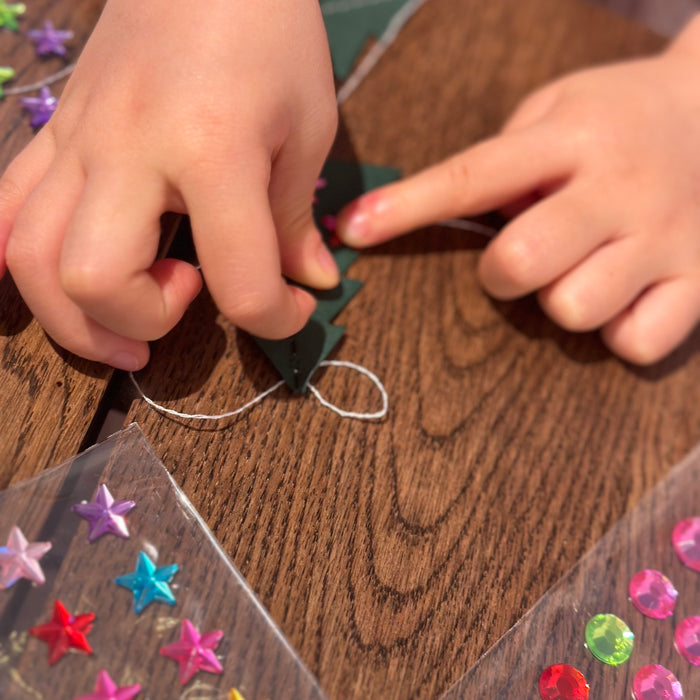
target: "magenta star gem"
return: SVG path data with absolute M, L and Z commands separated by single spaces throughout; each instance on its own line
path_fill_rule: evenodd
M 73 700 L 132 700 L 141 690 L 141 685 L 137 684 L 118 687 L 105 670 L 99 670 L 94 692 L 77 697 Z
M 679 653 L 690 663 L 695 666 L 700 666 L 700 616 L 693 616 L 685 619 L 679 623 L 675 630 L 674 637 L 675 645 Z
M 683 691 L 680 683 L 671 671 L 660 665 L 652 664 L 641 667 L 633 679 L 633 695 L 636 700 L 683 700 Z
M 38 560 L 51 549 L 51 542 L 41 542 L 29 543 L 18 526 L 12 526 L 6 546 L 0 547 L 0 589 L 7 589 L 20 579 L 25 578 L 37 584 L 45 583 L 45 577 Z
M 199 671 L 221 674 L 223 670 L 214 652 L 223 635 L 222 631 L 218 630 L 201 635 L 195 627 L 188 619 L 184 619 L 182 623 L 179 640 L 160 649 L 162 655 L 178 662 L 180 667 L 179 674 L 180 683 L 184 685 Z
M 672 535 L 672 541 L 674 549 L 679 558 L 684 565 L 693 570 L 700 572 L 700 517 L 691 517 L 678 522 L 674 528 Z
M 69 30 L 56 30 L 51 21 L 46 21 L 42 29 L 30 30 L 27 34 L 28 38 L 34 42 L 35 46 L 35 51 L 38 56 L 43 56 L 52 54 L 62 56 L 66 56 L 66 49 L 64 42 L 71 40 L 75 34 Z
M 651 569 L 646 569 L 635 574 L 629 583 L 629 592 L 631 600 L 637 609 L 643 614 L 654 619 L 665 619 L 673 614 L 675 607 L 678 593 L 670 580 L 661 572 Z
M 49 120 L 56 108 L 58 103 L 58 99 L 52 95 L 49 88 L 45 86 L 40 89 L 39 97 L 29 97 L 21 98 L 20 102 L 23 108 L 29 112 L 30 118 L 30 126 L 37 128 L 42 126 Z
M 72 506 L 73 512 L 86 519 L 89 525 L 88 541 L 92 543 L 104 534 L 110 533 L 125 539 L 130 537 L 124 516 L 135 506 L 135 502 L 131 500 L 116 501 L 105 484 L 99 485 L 94 501 L 87 503 L 82 503 Z

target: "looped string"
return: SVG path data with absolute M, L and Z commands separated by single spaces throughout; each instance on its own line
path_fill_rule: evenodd
M 333 404 L 323 397 L 320 392 L 313 384 L 309 383 L 307 387 L 320 404 L 343 418 L 351 418 L 361 420 L 369 420 L 382 419 L 387 415 L 389 403 L 388 395 L 380 379 L 373 372 L 362 366 L 348 361 L 328 360 L 320 363 L 318 368 L 333 366 L 334 367 L 343 367 L 355 370 L 372 381 L 380 393 L 382 400 L 382 408 L 375 412 L 366 413 L 347 411 Z M 236 416 L 251 408 L 285 384 L 284 380 L 280 380 L 239 408 L 219 414 L 191 414 L 177 411 L 166 407 L 156 402 L 145 394 L 135 377 L 133 372 L 129 372 L 129 376 L 141 398 L 156 411 L 181 418 L 205 421 L 216 421 Z

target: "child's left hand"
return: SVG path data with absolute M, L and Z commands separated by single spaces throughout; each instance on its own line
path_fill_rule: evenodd
M 498 136 L 478 144 L 406 180 L 365 195 L 343 211 L 338 222 L 339 235 L 353 247 L 376 244 L 409 230 L 448 218 L 505 208 L 516 216 L 486 248 L 479 265 L 479 278 L 488 292 L 498 299 L 511 299 L 536 291 L 543 310 L 562 327 L 578 332 L 602 327 L 603 339 L 615 353 L 637 364 L 657 361 L 684 340 L 700 318 L 700 17 L 659 57 L 581 72 L 560 80 L 535 93 L 521 105 Z

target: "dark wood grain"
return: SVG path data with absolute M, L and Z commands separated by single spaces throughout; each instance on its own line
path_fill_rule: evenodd
M 479 289 L 473 276 L 481 241 L 434 228 L 362 256 L 349 272 L 366 284 L 337 320 L 348 328 L 336 357 L 364 364 L 383 378 L 391 398 L 390 417 L 379 425 L 343 420 L 319 407 L 312 398 L 278 393 L 239 419 L 211 427 L 164 419 L 137 401 L 128 417 L 137 421 L 331 698 L 434 698 L 456 681 L 697 440 L 700 418 L 689 393 L 700 372 L 697 335 L 673 358 L 651 370 L 634 370 L 608 355 L 596 336 L 564 334 L 545 319 L 532 300 L 495 305 Z M 657 38 L 595 6 L 557 0 L 507 1 L 433 0 L 409 23 L 396 44 L 344 108 L 337 154 L 413 171 L 494 131 L 522 96 L 547 79 L 578 67 L 652 51 L 662 46 Z M 240 405 L 276 380 L 245 337 L 229 327 L 204 294 L 178 329 L 154 347 L 154 360 L 141 378 L 148 395 L 184 412 L 217 412 Z M 361 411 L 377 407 L 370 385 L 343 370 L 327 370 L 316 382 L 335 403 Z
M 337 320 L 348 328 L 335 357 L 361 363 L 383 378 L 391 399 L 390 416 L 382 423 L 350 422 L 324 410 L 309 396 L 293 396 L 283 389 L 237 420 L 206 426 L 164 418 L 136 400 L 128 417 L 140 423 L 156 450 L 331 698 L 434 698 L 448 688 L 697 441 L 700 423 L 693 390 L 700 378 L 697 334 L 672 358 L 650 370 L 631 369 L 608 355 L 595 335 L 569 335 L 549 324 L 533 301 L 493 304 L 478 287 L 473 274 L 482 241 L 434 228 L 362 256 L 349 273 L 366 284 Z M 496 130 L 519 99 L 542 81 L 577 67 L 657 50 L 662 44 L 655 36 L 598 8 L 570 0 L 429 0 L 344 109 L 336 155 L 415 170 Z M 25 475 L 77 449 L 108 375 L 85 365 L 63 364 L 8 287 L 3 338 L 3 433 L 5 481 Z M 153 346 L 153 361 L 139 378 L 150 397 L 183 411 L 217 412 L 240 405 L 277 380 L 250 340 L 222 319 L 204 292 L 175 331 Z M 379 401 L 370 384 L 345 370 L 326 370 L 313 380 L 334 403 L 358 410 L 374 409 Z M 0 114 L 9 131 L 26 128 L 6 101 Z M 52 383 L 61 380 L 70 390 L 58 405 Z M 66 371 L 72 382 L 54 376 Z
M 74 358 L 51 344 L 22 301 L 8 274 L 0 282 L 0 402 L 0 488 L 24 479 L 77 453 L 94 418 L 111 373 L 108 369 Z M 70 27 L 76 35 L 71 43 L 71 57 L 75 57 L 93 27 L 103 4 L 97 0 L 76 0 L 70 3 L 53 0 L 32 0 L 20 22 L 21 28 L 17 34 L 2 29 L 0 40 L 3 64 L 12 66 L 17 74 L 15 81 L 6 87 L 31 84 L 55 72 L 65 64 L 61 58 L 36 59 L 32 42 L 24 36 L 25 32 L 49 19 L 59 28 Z M 16 96 L 7 96 L 0 104 L 0 172 L 32 138 L 32 131 Z M 58 95 L 63 84 L 58 84 L 51 90 Z

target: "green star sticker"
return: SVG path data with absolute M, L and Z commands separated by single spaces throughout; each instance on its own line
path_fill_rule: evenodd
M 0 66 L 0 99 L 2 99 L 4 95 L 3 90 L 3 84 L 11 80 L 15 77 L 15 71 L 10 67 L 4 66 Z
M 14 31 L 18 31 L 19 25 L 17 18 L 18 16 L 24 14 L 26 10 L 26 6 L 22 3 L 12 3 L 8 4 L 5 0 L 0 0 L 0 27 L 6 27 Z

